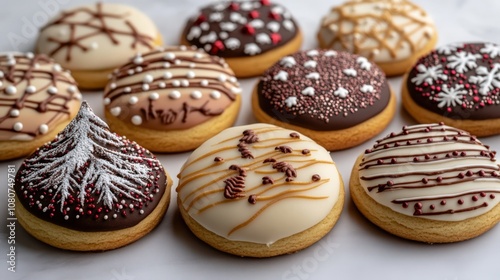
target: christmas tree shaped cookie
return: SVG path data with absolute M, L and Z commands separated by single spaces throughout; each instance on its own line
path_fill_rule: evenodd
M 108 125 L 94 114 L 88 104 L 84 102 L 74 120 L 51 142 L 44 145 L 24 161 L 17 174 L 15 188 L 17 196 L 17 217 L 21 225 L 31 234 L 38 239 L 53 246 L 65 249 L 83 251 L 107 250 L 124 246 L 144 236 L 160 222 L 168 207 L 170 196 L 171 179 L 155 156 L 139 145 L 109 131 Z

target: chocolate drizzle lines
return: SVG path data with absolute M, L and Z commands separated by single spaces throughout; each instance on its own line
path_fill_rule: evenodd
M 205 116 L 216 116 L 222 114 L 223 110 L 212 112 L 207 106 L 209 101 L 206 101 L 202 106 L 198 107 L 190 105 L 186 102 L 183 102 L 182 108 L 178 112 L 171 109 L 166 110 L 164 109 L 154 109 L 154 101 L 149 99 L 149 105 L 147 109 L 141 108 L 141 112 L 145 120 L 155 119 L 159 119 L 161 123 L 166 125 L 171 124 L 176 121 L 179 116 L 182 116 L 181 122 L 184 123 L 187 121 L 188 117 L 191 113 L 198 112 Z

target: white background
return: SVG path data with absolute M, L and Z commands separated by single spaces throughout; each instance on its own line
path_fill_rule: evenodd
M 498 260 L 500 249 L 500 226 L 475 239 L 455 244 L 429 245 L 404 240 L 393 236 L 375 227 L 357 211 L 347 191 L 346 203 L 340 219 L 334 228 L 323 240 L 307 249 L 295 254 L 266 259 L 241 258 L 219 252 L 197 239 L 184 224 L 177 209 L 176 194 L 173 190 L 170 207 L 162 223 L 152 232 L 139 241 L 120 249 L 101 253 L 88 253 L 68 252 L 45 245 L 28 235 L 19 225 L 16 229 L 16 273 L 7 272 L 7 164 L 21 165 L 19 160 L 0 163 L 0 279 L 99 279 L 110 280 L 155 279 L 400 279 L 433 280 L 500 279 Z M 500 43 L 500 27 L 498 17 L 500 1 L 450 0 L 441 1 L 419 0 L 415 1 L 426 9 L 435 20 L 439 34 L 439 45 L 459 41 L 488 41 Z M 0 51 L 31 50 L 36 38 L 36 30 L 56 11 L 86 2 L 63 0 L 2 0 L 0 11 Z M 138 1 L 122 0 L 141 9 L 157 23 L 166 44 L 176 44 L 185 20 L 207 1 L 199 0 L 144 0 Z M 317 47 L 316 34 L 321 17 L 333 6 L 342 1 L 301 0 L 283 1 L 295 16 L 305 35 L 304 49 Z M 372 140 L 360 146 L 331 154 L 343 177 L 347 189 L 351 169 L 356 157 L 374 142 Z M 256 122 L 251 112 L 250 93 L 256 79 L 241 80 L 244 89 L 242 110 L 237 121 L 238 125 Z M 173 178 L 177 174 L 188 153 L 157 155 Z M 399 106 L 395 118 L 379 138 L 414 122 Z M 96 113 L 102 117 L 102 92 L 84 92 L 84 99 L 88 100 Z M 495 150 L 500 150 L 500 136 L 481 139 Z M 390 83 L 399 97 L 401 78 L 391 78 Z M 21 44 L 12 44 L 11 37 L 21 39 Z

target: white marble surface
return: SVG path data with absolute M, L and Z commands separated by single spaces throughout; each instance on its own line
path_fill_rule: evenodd
M 235 257 L 216 251 L 194 237 L 184 224 L 177 209 L 174 191 L 171 205 L 162 223 L 151 233 L 137 242 L 121 249 L 100 253 L 80 253 L 63 251 L 46 245 L 29 236 L 19 225 L 16 229 L 16 273 L 7 272 L 7 192 L 5 186 L 7 182 L 7 165 L 12 164 L 19 166 L 21 160 L 0 163 L 0 225 L 0 279 L 83 279 L 125 280 L 140 279 L 367 279 L 430 279 L 449 280 L 500 279 L 500 272 L 496 271 L 500 249 L 500 226 L 495 228 L 478 238 L 457 244 L 437 245 L 426 245 L 397 238 L 375 227 L 359 214 L 348 195 L 342 216 L 333 230 L 318 243 L 307 249 L 295 254 L 268 259 L 252 259 Z M 439 33 L 439 44 L 461 41 L 489 41 L 500 43 L 500 27 L 498 20 L 500 1 L 450 0 L 439 1 L 429 0 L 415 0 L 434 17 Z M 85 2 L 81 0 L 17 0 L 13 1 L 3 1 L 0 10 L 0 51 L 20 50 L 24 51 L 31 50 L 37 33 L 29 27 L 39 27 L 55 11 Z M 152 17 L 159 27 L 166 43 L 175 45 L 185 19 L 206 1 L 198 0 L 144 0 L 138 1 L 122 0 L 136 6 Z M 333 5 L 342 1 L 301 0 L 283 1 L 296 17 L 305 34 L 304 48 L 316 47 L 315 35 L 321 16 Z M 347 186 L 351 168 L 357 155 L 370 146 L 371 142 L 345 151 L 332 153 Z M 245 124 L 254 122 L 250 107 L 250 90 L 256 79 L 243 80 L 243 106 L 236 124 Z M 176 175 L 188 153 L 158 156 L 171 175 Z M 395 118 L 381 136 L 414 122 L 400 107 Z M 84 92 L 84 98 L 88 100 L 98 115 L 102 116 L 101 92 Z M 495 149 L 500 151 L 500 136 L 481 139 Z M 14 34 L 24 38 L 21 45 L 12 44 L 9 40 Z M 389 81 L 394 88 L 399 93 L 401 78 L 394 78 Z

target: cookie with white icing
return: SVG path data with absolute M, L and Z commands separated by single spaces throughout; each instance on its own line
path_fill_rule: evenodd
M 268 0 L 244 0 L 242 1 L 219 1 L 202 7 L 198 13 L 187 21 L 181 36 L 181 44 L 192 45 L 202 48 L 210 54 L 219 56 L 224 58 L 238 77 L 247 77 L 259 75 L 263 72 L 281 57 L 294 52 L 300 48 L 302 41 L 302 35 L 300 29 L 291 14 L 286 8 L 279 4 L 272 3 Z
M 384 138 L 379 140 L 359 157 L 353 168 L 350 181 L 351 195 L 356 205 L 363 215 L 376 225 L 393 234 L 405 238 L 430 243 L 441 243 L 462 241 L 478 236 L 493 227 L 500 219 L 500 162 L 495 158 L 496 153 L 467 132 L 440 123 L 405 126 L 401 131 L 392 133 Z
M 36 45 L 37 52 L 46 54 L 53 58 L 65 68 L 71 70 L 80 87 L 87 88 L 103 88 L 106 84 L 108 76 L 112 70 L 126 62 L 128 58 L 138 53 L 147 52 L 162 44 L 161 36 L 156 26 L 149 17 L 133 7 L 121 4 L 97 2 L 99 3 L 76 7 L 62 12 L 54 17 L 48 24 L 42 27 Z
M 68 124 L 78 111 L 81 95 L 72 76 L 58 64 L 51 59 L 44 55 L 35 55 L 31 53 L 5 53 L 0 55 L 0 161 L 28 155 L 41 145 L 49 141 Z
M 105 115 L 112 130 L 126 136 L 153 151 L 164 152 L 175 152 L 191 150 L 197 147 L 207 139 L 233 124 L 237 117 L 239 111 L 241 100 L 240 94 L 241 88 L 233 72 L 221 58 L 209 55 L 202 50 L 195 47 L 180 46 L 163 48 L 132 57 L 129 62 L 114 71 L 104 92 Z
M 50 245 L 63 249 L 81 251 L 96 251 L 114 249 L 138 240 L 152 230 L 162 219 L 169 205 L 172 180 L 156 157 L 138 144 L 111 132 L 106 124 L 94 114 L 85 101 L 75 119 L 52 141 L 41 147 L 23 162 L 16 176 L 15 182 L 16 200 L 16 216 L 20 224 L 34 237 Z
M 256 85 L 254 90 L 252 99 L 253 111 L 258 121 L 269 123 L 296 130 L 310 137 L 330 151 L 343 149 L 357 145 L 373 137 L 385 128 L 393 117 L 395 110 L 395 100 L 385 76 L 381 69 L 366 58 L 340 51 L 314 49 L 306 51 L 301 51 L 283 58 L 265 72 Z
M 406 72 L 420 56 L 432 50 L 437 41 L 437 33 L 432 18 L 420 7 L 407 0 L 352 0 L 332 8 L 330 12 L 323 17 L 320 28 L 317 35 L 320 47 L 346 51 L 366 57 L 378 64 L 388 76 L 400 75 Z
M 443 122 L 449 125 L 466 130 L 477 136 L 485 136 L 500 134 L 500 46 L 492 43 L 455 43 L 442 46 L 420 58 L 406 76 L 402 84 L 402 90 L 403 104 L 407 111 L 420 123 Z
M 297 132 L 266 124 L 254 124 L 229 128 L 208 140 L 191 154 L 180 171 L 177 192 L 180 211 L 186 223 L 197 237 L 219 250 L 240 256 L 261 257 L 268 257 L 295 252 L 309 246 L 320 239 L 331 230 L 341 213 L 344 200 L 343 181 L 328 152 L 309 138 Z

